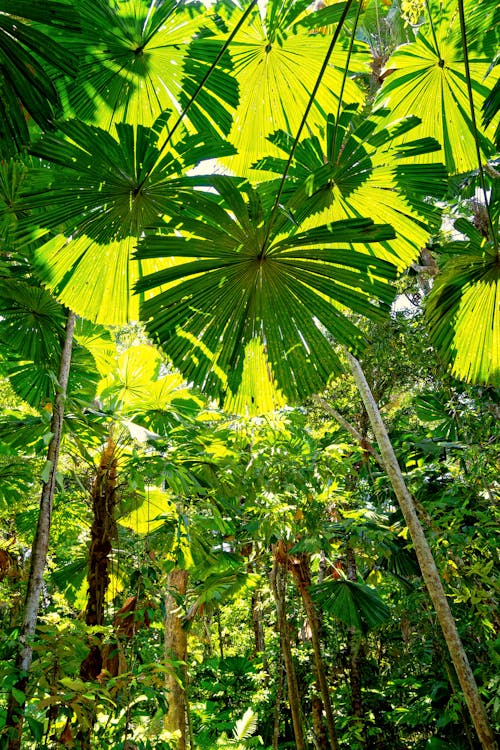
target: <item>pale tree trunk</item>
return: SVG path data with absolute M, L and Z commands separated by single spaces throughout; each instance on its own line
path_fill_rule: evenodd
M 434 607 L 476 731 L 484 750 L 499 750 L 489 723 L 485 708 L 480 697 L 477 685 L 460 637 L 431 551 L 426 539 L 411 496 L 407 488 L 392 445 L 383 421 L 359 362 L 351 354 L 347 353 L 349 364 L 371 422 L 372 429 L 377 440 L 386 471 L 389 477 L 409 531 L 425 584 Z
M 311 634 L 311 639 L 313 648 L 314 674 L 317 685 L 319 689 L 325 714 L 331 750 L 338 750 L 339 747 L 327 680 L 321 651 L 320 634 L 320 620 L 315 606 L 312 600 L 309 590 L 311 583 L 310 561 L 309 556 L 303 553 L 289 558 L 289 565 L 298 590 L 303 602 Z
M 30 568 L 20 638 L 20 649 L 15 663 L 21 674 L 20 680 L 15 686 L 20 693 L 25 694 L 28 682 L 28 673 L 32 664 L 33 650 L 32 642 L 36 627 L 41 593 L 49 543 L 53 503 L 62 432 L 67 387 L 70 369 L 73 335 L 76 318 L 74 312 L 68 312 L 65 334 L 59 367 L 57 391 L 55 395 L 51 423 L 52 437 L 48 447 L 46 463 L 47 477 L 42 486 L 37 527 L 32 547 Z M 20 750 L 24 718 L 25 698 L 18 702 L 11 693 L 9 697 L 6 725 L 8 729 L 8 750 Z
M 288 694 L 295 740 L 297 750 L 305 750 L 305 744 L 298 686 L 291 649 L 286 612 L 286 588 L 287 566 L 287 552 L 285 543 L 281 541 L 275 544 L 273 569 L 271 575 L 271 582 L 276 604 L 278 624 L 287 680 Z
M 187 657 L 187 632 L 182 626 L 182 620 L 178 612 L 179 604 L 179 597 L 183 597 L 186 593 L 188 577 L 187 571 L 176 568 L 169 573 L 167 591 L 165 597 L 165 635 L 164 642 L 166 663 L 171 659 L 177 663 L 182 661 L 182 667 L 174 666 L 171 672 L 167 673 L 166 682 L 168 709 L 165 719 L 165 729 L 170 732 L 175 732 L 178 737 L 176 746 L 177 750 L 186 750 L 187 701 L 186 696 L 186 669 L 185 665 Z

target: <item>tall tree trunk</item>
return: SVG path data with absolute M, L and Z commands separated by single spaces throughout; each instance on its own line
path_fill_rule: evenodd
M 281 541 L 274 546 L 274 560 L 271 581 L 276 604 L 278 625 L 280 634 L 281 644 L 287 678 L 288 694 L 295 740 L 297 750 L 305 750 L 305 743 L 298 685 L 291 649 L 286 612 L 286 584 L 288 561 L 288 555 L 285 542 Z
M 260 593 L 257 589 L 252 592 L 251 603 L 252 624 L 254 633 L 254 641 L 255 647 L 254 654 L 262 656 L 264 669 L 266 669 L 265 637 L 262 619 L 262 599 Z
M 176 663 L 181 662 L 183 666 L 174 668 L 171 673 L 167 673 L 166 682 L 168 709 L 165 719 L 165 729 L 170 732 L 176 732 L 178 736 L 176 748 L 180 750 L 186 750 L 186 669 L 185 665 L 187 657 L 187 633 L 182 626 L 182 620 L 177 611 L 179 606 L 179 597 L 183 597 L 186 593 L 188 577 L 187 571 L 176 568 L 169 573 L 167 591 L 165 597 L 165 636 L 164 640 L 166 660 L 172 659 Z
M 116 532 L 115 516 L 117 475 L 116 445 L 113 436 L 113 428 L 111 427 L 107 443 L 102 452 L 91 492 L 93 517 L 90 538 L 88 569 L 88 594 L 85 619 L 88 626 L 103 626 L 105 617 L 105 599 L 110 580 L 110 557 L 112 550 L 112 545 Z M 96 642 L 80 666 L 80 677 L 85 680 L 95 680 L 102 670 L 102 655 L 100 645 Z
M 351 694 L 351 711 L 359 726 L 364 747 L 368 747 L 368 740 L 366 730 L 366 725 L 362 694 L 361 664 L 362 656 L 362 644 L 360 632 L 353 628 L 348 628 L 349 667 Z M 355 582 L 357 581 L 357 570 L 354 552 L 349 542 L 346 543 L 346 570 L 348 580 Z
M 75 313 L 69 311 L 67 317 L 64 342 L 61 354 L 58 377 L 58 387 L 55 395 L 51 423 L 52 437 L 47 450 L 46 468 L 47 478 L 43 480 L 37 526 L 31 553 L 31 561 L 20 638 L 20 647 L 16 661 L 16 665 L 21 675 L 15 686 L 18 697 L 25 696 L 33 654 L 32 642 L 36 627 L 41 592 L 49 542 L 56 477 L 60 449 L 67 387 L 70 369 L 74 327 L 76 319 Z M 6 724 L 8 731 L 8 750 L 20 750 L 24 718 L 25 697 L 18 701 L 11 692 L 9 696 Z
M 280 731 L 280 723 L 281 705 L 283 694 L 283 669 L 284 671 L 282 642 L 280 637 L 280 640 L 278 666 L 278 683 L 275 704 L 273 728 L 273 737 L 272 746 L 273 750 L 278 750 Z
M 489 723 L 485 708 L 481 700 L 476 682 L 461 640 L 431 551 L 426 539 L 411 496 L 407 488 L 391 442 L 377 406 L 358 360 L 347 352 L 349 364 L 369 416 L 372 428 L 377 440 L 387 473 L 389 477 L 409 531 L 425 584 L 433 604 L 473 722 L 480 741 L 485 750 L 499 750 Z
M 314 673 L 321 696 L 325 714 L 331 750 L 338 750 L 338 741 L 331 703 L 329 689 L 321 651 L 320 634 L 320 623 L 318 614 L 310 595 L 309 590 L 311 583 L 311 576 L 309 555 L 302 553 L 289 558 L 289 565 L 297 587 L 304 605 L 311 634 L 313 648 L 314 668 Z

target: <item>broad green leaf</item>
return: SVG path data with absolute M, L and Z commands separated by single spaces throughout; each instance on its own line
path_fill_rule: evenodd
M 67 99 L 76 116 L 108 129 L 120 122 L 151 126 L 160 114 L 168 110 L 176 114 L 183 109 L 206 77 L 205 82 L 187 116 L 188 121 L 206 132 L 227 133 L 231 124 L 231 108 L 237 104 L 237 85 L 227 71 L 230 61 L 226 54 L 215 70 L 206 78 L 224 42 L 206 35 L 212 25 L 210 14 L 199 4 L 193 7 L 182 0 L 165 0 L 159 4 L 144 0 L 80 0 L 79 11 L 82 28 L 81 38 L 74 42 L 71 48 L 81 61 L 77 85 L 68 90 Z
M 135 508 L 126 515 L 120 517 L 118 523 L 122 526 L 130 529 L 137 534 L 147 534 L 163 526 L 165 522 L 163 516 L 170 514 L 176 514 L 175 504 L 172 498 L 172 494 L 159 488 L 149 487 L 142 493 L 137 493 L 137 497 L 138 501 Z
M 29 142 L 29 132 L 26 111 L 41 128 L 50 127 L 52 121 L 61 108 L 61 102 L 53 79 L 44 63 L 49 63 L 53 71 L 72 76 L 76 74 L 77 59 L 53 39 L 51 32 L 60 27 L 71 33 L 75 30 L 75 10 L 71 11 L 66 4 L 55 0 L 34 1 L 18 0 L 1 0 L 0 6 L 0 96 L 3 111 L 0 120 L 0 154 L 3 159 L 19 152 Z
M 500 385 L 500 266 L 498 258 L 498 249 L 481 236 L 473 226 L 464 221 L 457 223 L 461 230 L 466 230 L 470 238 L 468 242 L 462 243 L 462 254 L 452 257 L 438 276 L 427 302 L 426 315 L 432 339 L 443 361 L 448 365 L 455 376 L 470 382 L 496 385 Z
M 353 219 L 293 234 L 296 225 L 281 213 L 272 225 L 266 215 L 258 192 L 243 182 L 227 177 L 212 179 L 212 187 L 222 196 L 220 205 L 208 194 L 205 200 L 204 220 L 179 219 L 159 228 L 158 234 L 145 237 L 138 248 L 139 259 L 175 257 L 175 265 L 143 279 L 138 285 L 140 291 L 165 288 L 142 305 L 142 314 L 149 331 L 160 343 L 184 376 L 220 398 L 234 398 L 241 386 L 246 357 L 262 351 L 259 381 L 269 380 L 289 400 L 296 401 L 323 387 L 332 372 L 340 370 L 330 339 L 354 348 L 359 347 L 363 336 L 342 312 L 344 308 L 375 318 L 383 317 L 393 297 L 393 290 L 389 283 L 397 273 L 393 265 L 345 246 L 388 239 L 395 235 L 387 225 L 376 225 L 369 219 Z M 252 397 L 251 388 L 243 398 L 250 407 Z M 192 197 L 199 204 L 199 194 Z
M 294 160 L 288 173 L 282 200 L 291 216 L 306 228 L 330 222 L 364 216 L 368 205 L 373 221 L 390 224 L 396 232 L 396 238 L 382 243 L 372 243 L 366 246 L 366 252 L 393 263 L 401 270 L 413 262 L 427 241 L 432 230 L 437 231 L 440 226 L 440 210 L 422 198 L 431 196 L 442 198 L 447 188 L 447 173 L 442 163 L 414 164 L 415 156 L 439 151 L 440 145 L 431 138 L 403 143 L 403 138 L 419 124 L 418 118 L 408 118 L 383 126 L 379 125 L 384 113 L 379 112 L 366 119 L 361 119 L 353 106 L 344 109 L 337 124 L 332 114 L 326 120 L 324 137 L 312 136 L 301 141 L 296 148 Z M 282 131 L 270 136 L 270 140 L 286 155 L 281 158 L 265 158 L 255 166 L 281 174 L 285 168 L 287 157 L 292 145 L 292 138 Z M 261 186 L 273 201 L 278 187 L 278 181 L 271 181 Z
M 420 28 L 415 42 L 399 47 L 386 63 L 387 76 L 375 102 L 390 109 L 390 119 L 416 115 L 423 121 L 417 135 L 434 137 L 443 145 L 444 159 L 450 173 L 461 173 L 477 167 L 477 156 L 467 88 L 459 15 L 456 0 L 429 0 L 430 20 Z M 496 4 L 487 0 L 479 4 L 475 0 L 465 0 L 468 50 L 477 123 L 480 124 L 481 109 L 489 90 L 484 81 L 499 43 L 493 35 L 487 34 L 493 25 L 492 14 Z M 480 130 L 479 139 L 483 160 L 492 154 L 492 145 Z M 495 70 L 490 73 L 489 82 L 492 86 L 500 71 Z M 429 162 L 429 155 L 419 155 L 416 160 Z
M 32 178 L 41 187 L 21 202 L 21 207 L 38 213 L 18 225 L 19 239 L 29 241 L 35 235 L 46 240 L 36 252 L 36 267 L 42 280 L 65 305 L 87 319 L 101 323 L 118 325 L 138 318 L 139 298 L 131 295 L 134 284 L 146 273 L 150 273 L 170 264 L 170 260 L 138 262 L 131 259 L 137 239 L 148 225 L 183 207 L 183 193 L 195 178 L 181 177 L 182 169 L 228 148 L 208 137 L 188 136 L 175 149 L 161 153 L 157 143 L 164 131 L 165 119 L 161 117 L 152 129 L 141 126 L 116 125 L 117 139 L 104 130 L 76 121 L 60 123 L 60 133 L 44 135 L 33 147 L 33 154 L 57 166 L 34 170 Z M 33 232 L 33 222 L 37 222 L 40 230 Z
M 237 155 L 223 162 L 236 174 L 246 174 L 251 164 L 270 152 L 266 136 L 279 129 L 296 134 L 329 47 L 334 27 L 321 31 L 308 29 L 300 22 L 309 12 L 310 3 L 303 0 L 285 3 L 267 2 L 264 15 L 256 9 L 230 46 L 230 51 L 240 91 L 240 99 L 228 138 L 237 148 Z M 314 101 L 308 124 L 322 122 L 325 112 L 330 111 L 342 87 L 344 66 L 347 62 L 346 41 L 338 40 Z M 351 73 L 367 70 L 368 50 L 364 44 L 355 43 L 356 54 L 351 60 Z M 343 96 L 345 102 L 361 102 L 364 95 L 351 78 L 347 75 Z
M 374 628 L 390 620 L 390 610 L 380 597 L 376 590 L 363 584 L 347 580 L 330 580 L 311 588 L 312 595 L 323 611 L 328 613 L 339 619 L 347 625 L 364 632 Z

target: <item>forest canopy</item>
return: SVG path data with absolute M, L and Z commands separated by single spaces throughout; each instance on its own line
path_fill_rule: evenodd
M 500 730 L 498 580 L 498 427 L 500 423 L 499 80 L 499 7 L 493 0 L 238 0 L 0 0 L 0 623 L 0 747 L 153 750 L 265 747 L 269 749 L 495 750 Z

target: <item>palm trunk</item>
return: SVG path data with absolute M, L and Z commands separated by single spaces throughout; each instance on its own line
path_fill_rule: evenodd
M 20 648 L 16 662 L 21 676 L 15 687 L 19 693 L 25 696 L 33 654 L 32 642 L 36 628 L 41 592 L 49 542 L 53 503 L 62 432 L 66 394 L 70 369 L 73 335 L 76 318 L 74 312 L 68 312 L 65 334 L 58 374 L 58 387 L 54 400 L 51 427 L 52 437 L 48 447 L 46 464 L 47 470 L 47 478 L 43 483 L 41 492 L 39 513 L 36 531 L 32 546 L 31 561 L 20 639 Z M 9 697 L 6 724 L 8 731 L 8 750 L 20 750 L 24 718 L 25 697 L 19 701 L 11 693 Z
M 319 617 L 309 592 L 311 582 L 310 563 L 309 556 L 305 554 L 296 555 L 290 562 L 290 567 L 298 590 L 301 596 L 304 605 L 311 634 L 314 662 L 314 674 L 320 693 L 325 713 L 331 750 L 338 750 L 338 741 L 331 703 L 329 689 L 321 651 L 320 634 L 319 636 L 320 626 Z
M 410 494 L 407 488 L 386 428 L 358 360 L 347 352 L 349 364 L 369 416 L 372 428 L 377 440 L 386 471 L 389 477 L 409 531 L 425 584 L 433 604 L 473 722 L 478 736 L 484 750 L 499 750 L 489 723 L 485 708 L 481 700 L 476 682 L 461 640 L 431 551 L 419 520 Z
M 166 685 L 168 704 L 168 709 L 165 719 L 165 729 L 170 732 L 176 732 L 178 737 L 176 750 L 186 750 L 186 670 L 185 665 L 187 657 L 187 633 L 182 626 L 182 621 L 177 611 L 178 607 L 178 597 L 186 594 L 188 575 L 187 571 L 176 568 L 168 575 L 168 586 L 165 598 L 165 656 L 167 660 L 172 659 L 177 663 L 181 662 L 183 666 L 174 668 L 166 677 Z
M 286 596 L 287 554 L 285 542 L 278 542 L 275 546 L 274 562 L 271 577 L 272 586 L 276 604 L 278 624 L 287 680 L 288 694 L 295 740 L 297 750 L 305 750 L 305 744 L 298 686 L 296 674 L 291 650 L 286 613 Z

